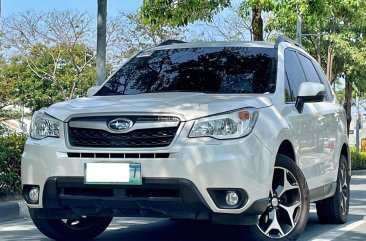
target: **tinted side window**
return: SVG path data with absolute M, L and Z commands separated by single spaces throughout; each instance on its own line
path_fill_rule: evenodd
M 285 54 L 285 70 L 288 78 L 291 91 L 294 98 L 295 99 L 297 98 L 298 90 L 299 92 L 299 87 L 302 82 L 306 82 L 305 76 L 302 69 L 296 53 L 297 52 L 291 51 L 286 51 Z
M 333 96 L 330 85 L 326 77 L 324 72 L 318 63 L 313 63 L 318 74 L 322 83 L 325 87 L 326 95 L 325 100 L 328 101 L 333 101 Z
M 301 54 L 299 54 L 299 58 L 301 63 L 308 82 L 321 83 L 321 82 L 317 73 L 310 59 L 309 59 Z
M 285 72 L 285 100 L 286 102 L 290 102 L 295 101 L 295 99 L 292 92 L 291 91 L 289 86 L 289 82 L 287 74 Z

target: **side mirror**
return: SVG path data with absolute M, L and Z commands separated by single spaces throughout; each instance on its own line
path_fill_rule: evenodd
M 97 92 L 100 88 L 102 86 L 94 86 L 90 87 L 87 91 L 87 95 L 88 97 L 92 97 L 93 95 L 97 93 Z
M 321 102 L 324 100 L 325 96 L 325 87 L 323 84 L 310 82 L 304 82 L 300 84 L 296 102 L 295 106 L 299 113 L 302 113 L 304 104 L 307 102 Z

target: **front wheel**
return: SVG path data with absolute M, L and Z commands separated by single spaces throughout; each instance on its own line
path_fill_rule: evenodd
M 82 216 L 77 219 L 43 219 L 38 217 L 38 209 L 29 208 L 30 217 L 35 225 L 39 230 L 41 232 L 48 237 L 55 240 L 66 241 L 81 241 L 90 240 L 94 238 L 103 232 L 109 225 L 112 220 L 112 217 L 86 217 Z
M 309 198 L 308 189 L 305 177 L 300 169 L 293 160 L 283 155 L 279 154 L 276 159 L 274 170 L 272 185 L 268 198 L 269 202 L 266 210 L 260 217 L 258 225 L 249 227 L 254 240 L 261 240 L 265 241 L 274 240 L 296 240 L 303 231 L 305 227 L 308 217 L 310 203 Z

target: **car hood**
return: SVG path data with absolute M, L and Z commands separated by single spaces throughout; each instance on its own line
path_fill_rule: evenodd
M 261 94 L 253 94 L 249 95 L 237 94 L 212 94 L 185 92 L 172 92 L 170 93 L 153 93 L 133 95 L 105 96 L 95 96 L 88 98 L 81 98 L 58 103 L 53 105 L 46 110 L 46 113 L 62 121 L 66 121 L 73 116 L 88 115 L 112 114 L 149 114 L 153 113 L 160 114 L 172 114 L 179 115 L 181 119 L 186 121 L 206 116 L 246 107 L 261 108 L 273 105 L 269 95 Z

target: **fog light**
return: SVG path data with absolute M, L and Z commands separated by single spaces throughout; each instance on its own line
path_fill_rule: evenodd
M 239 197 L 237 193 L 238 192 L 232 191 L 228 191 L 226 195 L 226 203 L 231 206 L 233 206 L 237 205 L 239 201 Z
M 33 202 L 38 202 L 39 198 L 39 189 L 37 187 L 33 187 L 29 192 L 28 197 L 29 195 L 29 199 Z

